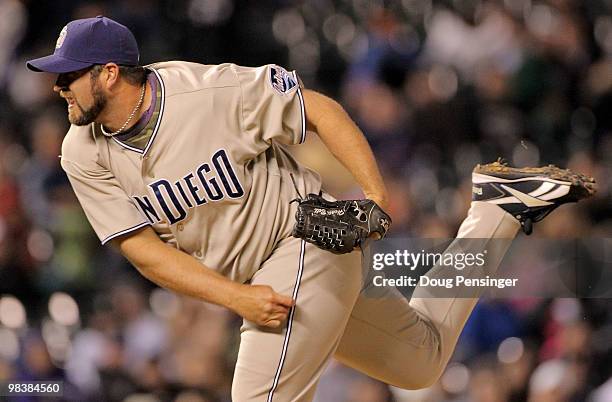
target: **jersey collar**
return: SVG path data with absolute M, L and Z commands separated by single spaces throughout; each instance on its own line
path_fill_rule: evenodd
M 154 95 L 153 103 L 154 102 L 153 110 L 146 124 L 137 132 L 129 132 L 125 134 L 116 135 L 110 138 L 117 144 L 122 147 L 141 154 L 144 156 L 150 148 L 159 130 L 163 115 L 165 100 L 165 90 L 163 81 L 157 71 L 151 67 L 147 67 L 153 78 L 152 87 L 155 86 Z M 102 124 L 94 123 L 93 128 L 94 136 L 104 136 Z

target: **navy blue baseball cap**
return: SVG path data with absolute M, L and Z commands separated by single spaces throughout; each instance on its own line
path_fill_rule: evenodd
M 69 22 L 61 31 L 57 40 L 54 54 L 26 62 L 27 68 L 35 72 L 66 73 L 79 70 L 97 64 L 105 64 L 111 62 L 121 65 L 132 66 L 138 65 L 139 59 L 139 52 L 137 43 L 131 31 L 123 25 L 106 17 L 98 16 L 94 18 L 80 19 Z

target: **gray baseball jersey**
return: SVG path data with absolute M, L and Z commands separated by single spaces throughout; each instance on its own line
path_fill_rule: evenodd
M 319 192 L 321 184 L 319 176 L 296 162 L 282 145 L 304 142 L 306 118 L 298 75 L 275 65 L 252 68 L 228 64 L 210 66 L 185 62 L 164 62 L 148 66 L 155 95 L 152 115 L 147 124 L 138 134 L 127 139 L 105 136 L 103 127 L 95 123 L 88 126 L 72 126 L 63 142 L 61 163 L 90 222 L 103 244 L 114 238 L 151 224 L 162 240 L 190 254 L 206 265 L 234 280 L 243 282 L 249 279 L 271 252 L 276 243 L 290 234 L 294 209 L 288 202 L 297 195 L 289 174 L 294 174 L 300 193 Z

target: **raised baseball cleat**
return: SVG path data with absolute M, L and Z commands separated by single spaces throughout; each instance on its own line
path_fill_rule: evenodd
M 519 221 L 524 232 L 528 235 L 532 233 L 532 224 L 541 220 L 560 205 L 581 200 L 596 194 L 596 184 L 594 178 L 590 177 L 551 165 L 537 168 L 513 168 L 499 160 L 490 164 L 478 165 L 474 168 L 472 175 L 473 186 L 472 191 L 474 201 L 484 201 L 498 205 L 512 215 Z

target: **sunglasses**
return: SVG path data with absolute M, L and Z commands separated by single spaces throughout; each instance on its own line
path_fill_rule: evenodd
M 83 76 L 93 69 L 96 66 L 93 66 L 83 69 L 67 73 L 59 74 L 55 83 L 58 87 L 68 89 L 71 84 L 76 80 Z

